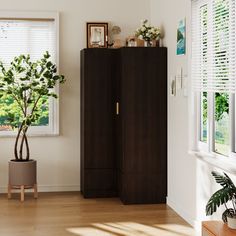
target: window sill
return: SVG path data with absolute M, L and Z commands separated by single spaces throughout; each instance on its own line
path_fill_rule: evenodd
M 203 152 L 195 151 L 190 151 L 189 154 L 193 155 L 198 158 L 198 159 L 207 163 L 218 168 L 222 169 L 222 170 L 230 173 L 236 175 L 236 158 L 234 157 L 226 157 L 216 154 L 211 154 Z
M 61 135 L 58 133 L 30 133 L 26 135 L 29 137 L 57 137 Z M 0 135 L 0 139 L 3 138 L 16 138 L 17 134 L 12 133 L 10 134 L 2 134 Z

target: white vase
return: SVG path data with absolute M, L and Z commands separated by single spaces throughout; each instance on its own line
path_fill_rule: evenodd
M 145 40 L 144 43 L 144 47 L 152 47 L 152 41 L 148 40 Z
M 236 229 L 236 217 L 234 216 L 235 217 L 231 217 L 227 216 L 228 227 L 232 229 Z

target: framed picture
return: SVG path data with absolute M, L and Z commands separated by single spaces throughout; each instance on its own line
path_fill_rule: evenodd
M 107 48 L 108 44 L 108 23 L 104 23 L 87 22 L 87 48 Z
M 177 55 L 185 55 L 186 53 L 186 26 L 185 19 L 183 19 L 179 21 L 177 32 Z

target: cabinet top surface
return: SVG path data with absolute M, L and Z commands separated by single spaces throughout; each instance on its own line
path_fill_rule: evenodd
M 236 230 L 231 229 L 225 224 L 221 221 L 205 221 L 203 222 L 202 223 L 202 227 L 208 231 L 213 235 L 218 236 L 236 236 Z
M 80 51 L 87 50 L 165 50 L 168 48 L 164 47 L 123 47 L 119 48 L 85 48 Z

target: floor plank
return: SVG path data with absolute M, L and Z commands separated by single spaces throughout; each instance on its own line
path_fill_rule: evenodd
M 38 200 L 33 199 L 33 195 L 27 192 L 25 202 L 21 203 L 18 194 L 13 194 L 12 200 L 7 200 L 6 195 L 0 195 L 0 236 L 190 236 L 195 235 L 193 229 L 169 207 L 165 205 L 123 205 L 120 200 L 115 198 L 107 199 L 84 199 L 80 193 L 72 192 L 74 193 L 40 193 Z

